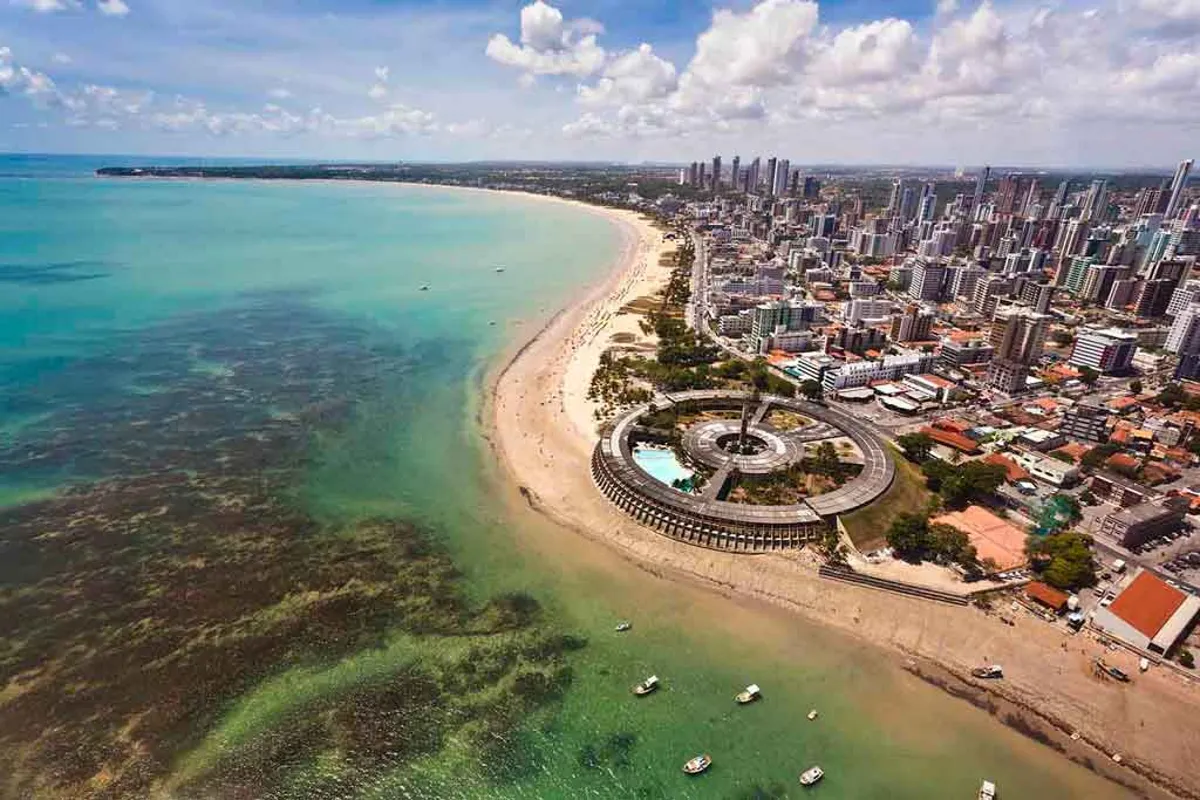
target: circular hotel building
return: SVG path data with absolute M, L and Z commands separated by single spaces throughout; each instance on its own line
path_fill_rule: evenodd
M 882 442 L 866 425 L 848 414 L 805 400 L 723 391 L 693 391 L 672 394 L 630 411 L 605 427 L 592 459 L 592 476 L 603 493 L 616 505 L 642 523 L 666 535 L 695 545 L 740 552 L 763 552 L 798 547 L 821 536 L 842 515 L 869 504 L 889 489 L 896 469 Z

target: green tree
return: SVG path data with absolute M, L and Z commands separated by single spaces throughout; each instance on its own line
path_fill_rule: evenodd
M 1170 383 L 1162 390 L 1156 398 L 1156 402 L 1164 406 L 1174 408 L 1179 406 L 1187 400 L 1188 396 L 1179 383 Z
M 821 402 L 824 392 L 822 384 L 815 380 L 810 379 L 802 382 L 800 386 L 800 392 L 809 400 L 813 402 Z
M 927 518 L 919 514 L 906 512 L 899 514 L 893 521 L 886 536 L 888 544 L 899 557 L 905 560 L 919 563 L 929 551 L 930 537 Z
M 1136 379 L 1131 382 L 1129 386 L 1130 390 L 1133 394 L 1140 394 L 1143 389 L 1143 383 L 1139 380 Z
M 933 440 L 928 434 L 921 432 L 915 432 L 898 436 L 896 441 L 909 461 L 921 463 L 928 459 L 933 445 Z
M 1178 659 L 1179 663 L 1184 667 L 1188 669 L 1193 669 L 1195 666 L 1195 660 L 1192 652 L 1186 649 L 1179 652 Z
M 1109 457 L 1114 454 L 1121 451 L 1121 446 L 1112 442 L 1106 442 L 1095 447 L 1088 451 L 1081 459 L 1081 466 L 1086 470 L 1090 471 L 1100 468 Z
M 1095 584 L 1096 572 L 1090 538 L 1081 533 L 1068 531 L 1044 536 L 1031 536 L 1026 542 L 1026 551 L 1035 570 L 1039 571 L 1043 581 L 1060 589 L 1072 591 Z
M 835 447 L 831 442 L 825 441 L 818 446 L 811 467 L 812 472 L 830 477 L 836 478 L 840 475 L 842 466 Z
M 1094 369 L 1086 365 L 1080 366 L 1080 381 L 1087 386 L 1093 386 L 1101 375 Z

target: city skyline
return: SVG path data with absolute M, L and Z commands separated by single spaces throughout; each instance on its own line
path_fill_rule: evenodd
M 756 3 L 649 2 L 632 11 L 603 2 L 413 4 L 315 3 L 248 10 L 220 3 L 197 6 L 170 0 L 14 0 L 0 9 L 0 151 L 364 160 L 588 160 L 629 163 L 673 161 L 682 147 L 693 153 L 787 154 L 794 164 L 907 166 L 1009 164 L 1037 168 L 1164 169 L 1195 140 L 1200 92 L 1200 6 L 1155 0 L 1046 7 L 1007 2 L 864 3 L 767 0 Z

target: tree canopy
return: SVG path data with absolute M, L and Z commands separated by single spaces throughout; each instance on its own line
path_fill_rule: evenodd
M 915 432 L 898 436 L 896 441 L 908 460 L 918 463 L 922 463 L 928 459 L 933 445 L 933 440 L 928 434 L 921 432 Z
M 1094 584 L 1096 580 L 1096 570 L 1089 537 L 1081 533 L 1068 531 L 1042 536 L 1030 536 L 1026 544 L 1026 552 L 1033 566 L 1045 583 L 1063 590 L 1073 591 Z

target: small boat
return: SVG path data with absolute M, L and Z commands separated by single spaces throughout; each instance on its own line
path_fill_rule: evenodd
M 996 786 L 992 781 L 983 780 L 978 795 L 978 800 L 993 800 L 996 796 Z
M 494 326 L 497 324 L 495 320 L 490 320 L 488 323 L 489 326 Z
M 501 273 L 505 272 L 505 267 L 496 267 L 495 270 L 496 273 Z
M 1130 676 L 1118 667 L 1101 662 L 1102 668 L 1111 676 L 1121 682 L 1130 682 Z
M 425 285 L 421 285 L 419 290 L 422 291 L 428 291 L 431 287 L 427 284 L 423 284 Z
M 807 715 L 807 719 L 811 721 L 818 719 L 818 711 L 815 709 L 811 709 Z
M 974 668 L 970 671 L 973 677 L 985 679 L 998 679 L 1003 678 L 1003 671 L 1001 665 L 994 664 L 989 666 Z
M 683 766 L 683 772 L 690 775 L 700 774 L 708 769 L 712 763 L 712 757 L 706 753 L 695 757 L 686 762 Z
M 761 688 L 756 684 L 750 684 L 746 689 L 735 696 L 736 702 L 740 704 L 747 704 L 753 702 L 761 697 Z
M 615 630 L 618 633 L 630 631 L 632 627 L 632 623 L 627 621 L 622 621 L 616 625 Z
M 800 775 L 800 780 L 801 785 L 806 786 L 812 786 L 819 782 L 824 776 L 823 770 L 818 766 L 813 766 Z
M 632 691 L 637 696 L 645 696 L 653 692 L 658 688 L 659 682 L 657 676 L 651 676 L 642 682 L 634 686 Z

